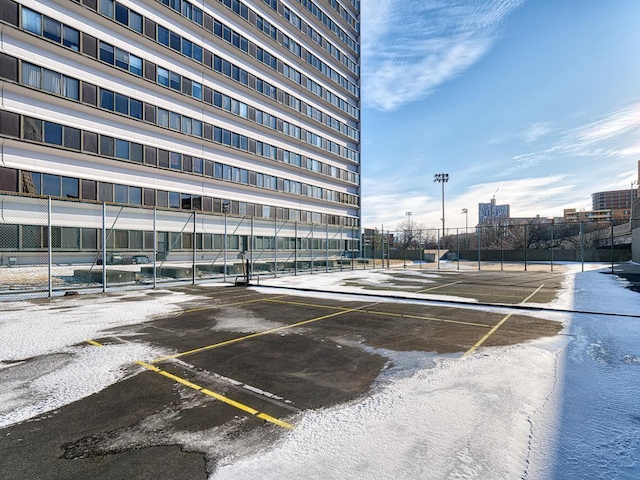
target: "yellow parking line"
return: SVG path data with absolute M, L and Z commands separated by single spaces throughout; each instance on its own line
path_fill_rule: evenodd
M 104 346 L 100 343 L 96 341 L 92 340 L 86 340 L 86 342 L 92 345 L 101 347 Z
M 462 283 L 462 281 L 457 281 L 451 283 L 437 286 L 415 292 L 416 293 L 422 293 L 433 290 L 437 289 L 442 288 L 460 283 Z
M 156 363 L 185 356 L 224 346 L 257 337 L 307 324 L 355 311 L 365 308 L 366 306 L 355 308 L 353 308 L 322 316 L 294 323 L 295 324 L 286 325 L 236 338 L 210 345 L 153 360 L 151 363 Z
M 251 415 L 286 429 L 294 429 L 293 425 L 266 414 L 260 412 L 253 408 L 231 399 L 225 396 L 204 388 L 175 375 L 171 374 L 145 362 L 137 361 L 136 363 L 141 366 L 175 381 L 181 384 L 193 389 L 222 402 L 234 407 Z
M 210 306 L 184 310 L 176 313 L 180 314 L 196 312 L 206 310 L 214 309 L 223 307 L 236 306 L 238 305 L 254 303 L 262 301 L 270 301 L 271 299 L 267 297 L 256 299 L 238 302 L 228 304 L 214 305 Z M 288 295 L 282 295 L 272 298 L 282 298 Z
M 509 313 L 484 336 L 472 347 L 460 358 L 466 358 L 478 349 L 493 333 L 511 317 L 514 313 Z M 542 284 L 530 295 L 521 302 L 519 303 L 525 303 L 543 288 L 544 284 Z

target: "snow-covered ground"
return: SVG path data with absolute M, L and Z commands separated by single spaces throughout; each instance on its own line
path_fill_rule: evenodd
M 568 271 L 562 294 L 551 306 L 559 308 L 618 313 L 611 316 L 551 312 L 535 314 L 565 323 L 565 330 L 557 336 L 508 347 L 481 348 L 469 357 L 412 352 L 379 352 L 393 360 L 393 367 L 385 371 L 368 396 L 351 403 L 301 414 L 293 420 L 297 428 L 284 434 L 275 446 L 251 455 L 236 456 L 222 462 L 209 480 L 234 479 L 529 479 L 533 480 L 588 479 L 640 479 L 640 319 L 620 314 L 640 315 L 640 295 L 624 288 L 624 282 L 594 269 L 580 274 L 580 265 L 565 265 Z M 165 354 L 140 341 L 97 348 L 83 346 L 82 341 L 99 337 L 111 329 L 179 311 L 182 303 L 196 301 L 198 297 L 177 292 L 131 291 L 115 297 L 72 297 L 59 302 L 3 303 L 0 318 L 0 428 L 48 412 L 86 396 L 138 371 L 132 362 Z M 389 280 L 387 272 L 369 270 L 269 279 L 262 284 L 306 286 L 358 293 L 363 287 L 342 285 L 357 278 L 359 284 L 382 285 Z

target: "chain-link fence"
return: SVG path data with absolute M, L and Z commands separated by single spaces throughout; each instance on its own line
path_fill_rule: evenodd
M 455 262 L 457 269 L 461 262 L 474 262 L 480 270 L 483 263 L 499 264 L 502 268 L 505 263 L 520 264 L 525 271 L 530 263 L 548 263 L 551 270 L 557 262 L 604 262 L 613 263 L 631 260 L 632 229 L 629 220 L 606 220 L 580 221 L 534 220 L 525 223 L 511 224 L 507 223 L 484 225 L 468 228 L 455 228 L 443 230 L 439 229 L 422 229 L 393 231 L 380 229 L 365 229 L 363 235 L 364 257 L 370 260 L 371 267 L 377 261 L 379 265 L 400 265 L 404 266 L 434 264 L 440 267 L 440 262 Z
M 261 275 L 312 273 L 355 268 L 360 256 L 360 232 L 357 228 L 304 223 L 297 221 L 222 214 L 207 214 L 189 211 L 128 206 L 6 194 L 0 196 L 0 300 L 59 294 L 84 288 L 103 292 L 113 288 L 154 286 L 205 281 L 258 282 Z

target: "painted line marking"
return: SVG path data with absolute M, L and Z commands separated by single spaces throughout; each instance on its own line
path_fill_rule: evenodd
M 416 315 L 392 313 L 388 312 L 372 310 L 360 310 L 364 313 L 376 315 L 395 317 L 419 319 L 440 322 L 457 324 L 490 328 L 490 325 L 463 321 L 435 318 Z M 267 300 L 271 302 L 303 306 L 341 310 L 352 310 L 346 307 L 342 307 L 296 302 L 277 300 Z
M 185 356 L 236 343 L 241 341 L 266 335 L 272 333 L 319 321 L 355 311 L 358 311 L 377 304 L 376 302 L 375 304 L 364 305 L 360 307 L 349 309 L 299 322 L 251 334 L 210 345 L 172 355 L 153 360 L 151 363 L 156 363 Z
M 262 297 L 262 298 L 244 301 L 226 304 L 208 306 L 206 307 L 202 307 L 191 309 L 184 310 L 176 313 L 179 315 L 186 313 L 191 313 L 206 310 L 239 305 L 246 304 L 254 303 L 262 301 L 266 301 L 271 300 L 267 297 Z M 282 298 L 288 295 L 281 295 L 273 298 Z
M 462 281 L 458 281 L 447 284 L 437 286 L 421 290 L 420 290 L 414 293 L 423 293 L 429 291 L 438 289 L 453 285 L 464 282 L 461 280 Z
M 294 429 L 293 425 L 261 412 L 253 408 L 231 399 L 225 396 L 200 386 L 156 367 L 148 363 L 140 361 L 136 361 L 137 364 L 149 370 L 164 376 L 179 383 L 202 393 L 206 395 L 258 418 L 276 425 L 283 428 L 290 429 Z
M 513 313 L 509 313 L 472 347 L 460 358 L 464 358 L 463 359 L 469 356 L 473 353 L 501 326 L 513 315 Z M 520 304 L 527 302 L 531 298 L 543 288 L 544 284 L 541 284 L 533 293 L 523 300 Z
M 86 342 L 90 344 L 96 346 L 101 347 L 104 345 L 96 341 L 92 340 L 86 340 Z

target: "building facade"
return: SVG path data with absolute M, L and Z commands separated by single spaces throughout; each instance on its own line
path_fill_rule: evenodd
M 630 212 L 634 201 L 638 199 L 638 189 L 636 188 L 625 190 L 621 190 L 598 192 L 592 194 L 592 208 L 594 211 L 599 210 L 626 210 Z
M 478 211 L 479 213 L 479 224 L 490 223 L 499 220 L 505 220 L 510 218 L 510 207 L 508 204 L 502 205 L 497 205 L 495 198 L 492 198 L 490 203 L 479 203 Z
M 48 197 L 161 210 L 191 212 L 210 218 L 216 236 L 222 233 L 222 215 L 288 225 L 283 232 L 296 242 L 319 224 L 332 233 L 335 249 L 352 249 L 360 234 L 360 37 L 358 0 L 155 0 L 0 0 L 0 191 L 15 197 Z M 5 248 L 24 247 L 22 225 L 13 234 L 13 224 L 4 226 Z M 89 249 L 99 248 L 99 241 L 88 241 Z M 75 243 L 83 249 L 82 237 Z

